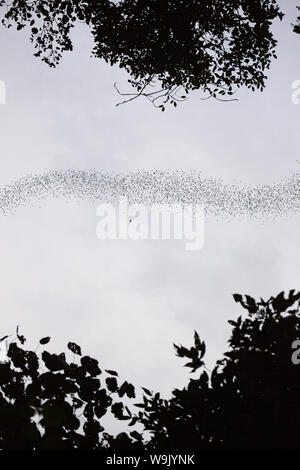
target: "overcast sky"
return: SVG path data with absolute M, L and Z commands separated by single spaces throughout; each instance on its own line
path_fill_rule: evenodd
M 58 199 L 18 209 L 15 214 L 0 218 L 0 276 L 2 317 L 0 335 L 12 333 L 18 323 L 23 334 L 34 344 L 43 336 L 51 335 L 53 348 L 63 348 L 70 339 L 81 345 L 84 353 L 94 355 L 106 367 L 118 370 L 123 377 L 142 385 L 168 393 L 172 387 L 185 383 L 187 374 L 173 352 L 172 341 L 191 344 L 194 328 L 207 343 L 207 358 L 209 367 L 225 349 L 230 330 L 227 320 L 242 313 L 231 297 L 234 292 L 246 293 L 256 297 L 267 297 L 299 286 L 299 215 L 261 221 L 253 219 L 210 219 L 206 224 L 204 249 L 198 252 L 187 252 L 179 241 L 147 241 L 142 242 L 98 241 L 95 235 L 97 205 L 88 201 L 66 201 Z M 165 113 L 158 112 L 146 101 L 142 100 L 115 108 L 119 98 L 113 86 L 116 81 L 121 89 L 127 90 L 127 75 L 90 56 L 92 45 L 89 32 L 80 26 L 74 33 L 74 52 L 65 54 L 59 67 L 54 71 L 34 57 L 27 33 L 0 28 L 0 79 L 6 81 L 8 104 L 0 106 L 0 186 L 6 185 L 29 173 L 39 173 L 49 169 L 95 169 L 115 172 L 142 169 L 193 169 L 228 183 L 239 182 L 253 184 L 277 182 L 299 170 L 299 141 L 300 105 L 293 105 L 291 99 L 291 83 L 300 78 L 300 37 L 292 32 L 290 24 L 295 18 L 297 1 L 282 2 L 287 17 L 274 28 L 279 39 L 278 58 L 273 64 L 265 93 L 239 92 L 239 102 L 227 103 L 200 100 L 197 93 L 176 109 L 167 109 Z

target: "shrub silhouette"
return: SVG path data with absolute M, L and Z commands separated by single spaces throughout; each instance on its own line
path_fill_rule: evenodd
M 117 64 L 130 74 L 130 83 L 134 89 L 133 93 L 125 94 L 125 102 L 140 96 L 144 96 L 164 112 L 166 102 L 176 106 L 179 101 L 184 100 L 191 90 L 202 90 L 207 98 L 230 96 L 239 88 L 243 86 L 253 90 L 262 90 L 266 80 L 265 72 L 270 66 L 277 42 L 273 37 L 272 24 L 275 19 L 283 17 L 276 0 L 239 0 L 231 1 L 209 0 L 126 0 L 116 3 L 107 0 L 25 1 L 14 1 L 0 0 L 0 4 L 3 8 L 3 25 L 10 27 L 15 24 L 20 31 L 27 25 L 31 28 L 31 39 L 35 48 L 35 55 L 51 66 L 57 66 L 64 51 L 71 51 L 73 47 L 70 32 L 76 22 L 83 22 L 88 26 L 93 36 L 94 44 L 93 54 L 112 65 Z
M 82 356 L 80 347 L 74 343 L 68 343 L 68 348 L 79 361 L 67 362 L 65 353 L 57 354 L 51 354 L 45 350 L 38 356 L 35 352 L 24 349 L 25 338 L 17 330 L 17 342 L 13 341 L 9 344 L 7 352 L 7 361 L 0 364 L 0 448 L 5 449 L 100 449 L 114 442 L 114 438 L 104 431 L 99 420 L 110 410 L 113 416 L 120 420 L 129 420 L 131 416 L 129 409 L 112 398 L 113 393 L 120 397 L 126 396 L 130 398 L 136 397 L 134 386 L 126 382 L 118 385 L 118 374 L 114 371 L 106 370 L 102 387 L 99 377 L 104 375 L 98 366 L 98 361 L 88 356 Z M 51 339 L 47 337 L 40 340 L 40 345 L 45 346 Z M 117 447 L 120 438 L 116 442 Z M 3 341 L 8 338 L 4 336 Z
M 291 290 L 287 299 L 282 293 L 266 302 L 262 300 L 256 302 L 252 297 L 235 294 L 234 298 L 248 311 L 248 316 L 243 320 L 241 316 L 235 321 L 228 321 L 233 328 L 229 343 L 229 349 L 210 374 L 203 370 L 198 379 L 192 379 L 184 390 L 174 390 L 172 399 L 167 401 L 153 397 L 147 402 L 143 419 L 144 427 L 152 433 L 152 439 L 149 444 L 150 448 L 246 449 L 299 448 L 300 404 L 299 400 L 300 384 L 300 370 L 291 361 L 293 341 L 300 335 L 300 315 L 299 304 L 300 294 Z M 177 356 L 190 359 L 186 365 L 192 372 L 204 367 L 203 359 L 205 346 L 196 332 L 194 346 L 190 349 L 176 345 Z
M 199 376 L 191 379 L 183 390 L 175 389 L 170 399 L 163 399 L 159 394 L 142 387 L 142 401 L 136 404 L 134 386 L 126 381 L 120 381 L 117 372 L 110 370 L 101 371 L 98 361 L 88 356 L 82 356 L 81 348 L 73 342 L 68 343 L 68 348 L 73 354 L 73 361 L 67 361 L 65 353 L 51 354 L 44 349 L 41 353 L 25 350 L 24 345 L 26 340 L 18 331 L 15 339 L 9 342 L 6 361 L 0 363 L 0 449 L 145 449 L 149 450 L 182 449 L 240 449 L 299 448 L 298 428 L 300 421 L 299 393 L 300 389 L 299 370 L 291 359 L 293 353 L 292 344 L 300 335 L 300 293 L 291 290 L 286 298 L 282 291 L 277 297 L 257 302 L 252 297 L 235 294 L 234 298 L 248 313 L 245 319 L 229 320 L 232 330 L 228 349 L 211 372 L 204 366 L 205 344 L 196 331 L 192 348 L 175 345 L 176 355 L 189 361 L 184 365 Z M 114 418 L 127 423 L 127 431 L 115 437 L 106 432 L 101 423 L 101 419 L 109 411 Z M 50 337 L 40 339 L 40 345 L 42 349 L 49 343 Z M 145 431 L 139 432 L 134 428 L 138 422 Z M 0 340 L 8 341 L 7 335 Z

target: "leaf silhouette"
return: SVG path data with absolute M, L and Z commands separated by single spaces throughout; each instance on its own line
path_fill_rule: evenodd
M 51 338 L 49 337 L 45 337 L 41 339 L 40 338 L 40 343 L 41 345 L 45 345 L 49 343 Z
M 109 374 L 114 376 L 118 376 L 118 373 L 116 371 L 110 370 L 104 370 Z
M 16 334 L 18 339 L 22 345 L 26 342 L 26 340 L 24 336 L 19 334 L 19 326 L 17 326 L 16 330 Z
M 73 353 L 77 355 L 81 355 L 81 350 L 80 345 L 79 347 L 76 343 L 72 342 L 69 342 L 67 346 Z

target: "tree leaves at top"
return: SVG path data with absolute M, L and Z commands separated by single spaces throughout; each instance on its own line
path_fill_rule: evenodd
M 270 66 L 272 58 L 276 57 L 275 48 L 277 41 L 273 38 L 272 25 L 274 20 L 283 16 L 275 0 L 124 0 L 116 4 L 107 0 L 73 0 L 59 1 L 53 0 L 15 1 L 0 0 L 0 4 L 3 8 L 3 24 L 9 27 L 16 23 L 18 29 L 22 29 L 28 24 L 31 29 L 31 39 L 36 50 L 35 55 L 51 66 L 57 66 L 64 51 L 71 51 L 73 47 L 69 32 L 77 21 L 82 21 L 88 25 L 94 38 L 93 54 L 112 65 L 117 64 L 129 73 L 133 92 L 125 94 L 125 103 L 142 95 L 163 111 L 167 102 L 176 107 L 178 101 L 182 101 L 193 90 L 201 90 L 207 98 L 213 97 L 223 99 L 226 95 L 230 99 L 237 89 L 244 86 L 252 90 L 263 90 L 266 78 L 265 72 Z

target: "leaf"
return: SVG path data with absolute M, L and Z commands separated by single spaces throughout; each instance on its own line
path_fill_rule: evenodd
M 98 361 L 95 359 L 89 357 L 89 356 L 85 356 L 81 358 L 81 362 L 82 366 L 90 375 L 95 377 L 96 376 L 101 374 L 101 371 L 98 365 Z
M 136 431 L 134 431 L 130 433 L 131 437 L 138 441 L 141 441 L 142 439 L 142 438 L 141 434 Z
M 138 418 L 137 417 L 133 417 L 131 421 L 128 425 L 131 426 L 135 425 L 138 420 Z
M 40 342 L 41 345 L 44 345 L 49 343 L 51 338 L 49 337 L 45 337 L 41 339 Z
M 195 330 L 194 335 L 194 340 L 195 346 L 197 349 L 201 348 L 202 343 L 201 342 L 200 338 L 197 332 Z
M 236 302 L 238 303 L 242 301 L 243 297 L 242 299 L 242 295 L 238 294 L 233 294 L 233 297 L 235 301 Z
M 65 364 L 64 360 L 57 355 L 55 354 L 51 354 L 46 351 L 45 350 L 42 354 L 42 358 L 44 362 L 46 367 L 51 371 L 55 371 L 64 370 L 65 368 Z
M 199 336 L 197 332 L 195 330 L 194 335 L 194 341 L 196 350 L 200 352 L 200 358 L 202 358 L 205 354 L 206 350 L 206 346 L 204 342 L 201 341 Z M 194 358 L 198 357 L 198 353 L 197 356 L 195 353 Z
M 209 379 L 208 375 L 206 371 L 203 371 L 199 379 L 199 383 L 201 387 L 207 387 L 209 380 Z
M 76 343 L 70 342 L 69 342 L 67 346 L 74 354 L 81 355 L 81 350 L 80 345 L 79 347 Z
M 152 396 L 152 392 L 146 388 L 142 387 L 141 387 L 144 392 L 149 396 Z
M 122 397 L 126 394 L 128 398 L 135 398 L 135 389 L 133 385 L 128 383 L 126 380 L 121 386 L 118 392 L 119 396 Z
M 118 385 L 117 381 L 115 377 L 108 377 L 106 380 L 107 389 L 111 392 L 113 393 L 117 391 L 118 389 Z
M 107 372 L 109 374 L 114 376 L 118 376 L 118 373 L 116 371 L 110 370 L 105 370 L 105 372 Z
M 16 330 L 16 334 L 18 339 L 21 343 L 23 346 L 26 341 L 25 337 L 23 335 L 19 335 L 19 326 L 17 326 Z
M 129 417 L 124 416 L 123 412 L 124 406 L 122 402 L 115 402 L 111 407 L 111 411 L 116 418 L 120 420 L 123 420 L 131 418 Z
M 248 295 L 245 296 L 247 304 L 247 308 L 249 312 L 250 313 L 256 313 L 258 309 L 258 307 L 256 303 L 255 299 Z

